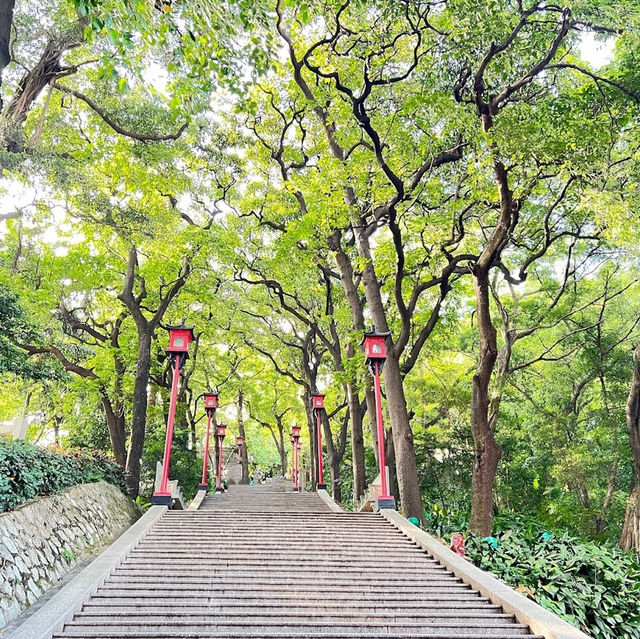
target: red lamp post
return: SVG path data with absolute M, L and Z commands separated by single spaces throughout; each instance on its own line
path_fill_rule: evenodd
M 364 350 L 368 367 L 374 378 L 378 443 L 378 454 L 381 483 L 381 493 L 377 498 L 377 510 L 384 508 L 392 509 L 396 508 L 394 496 L 389 495 L 387 483 L 384 427 L 383 424 L 382 401 L 380 382 L 380 374 L 387 356 L 386 349 L 386 339 L 391 332 L 378 333 L 373 330 L 369 332 L 365 332 L 363 338 Z
M 312 394 L 312 408 L 316 415 L 317 423 L 317 433 L 316 437 L 317 443 L 317 490 L 326 490 L 327 486 L 324 482 L 323 475 L 322 439 L 322 416 L 321 411 L 324 410 L 324 394 L 314 393 L 316 394 Z
M 302 492 L 301 483 L 302 475 L 301 462 L 302 448 L 302 444 L 299 440 L 296 443 L 296 456 L 297 474 L 298 492 Z
M 168 480 L 174 425 L 178 386 L 180 374 L 180 370 L 189 356 L 188 349 L 194 338 L 193 327 L 185 326 L 184 321 L 179 325 L 173 326 L 169 325 L 165 327 L 169 332 L 169 345 L 167 349 L 173 370 L 173 374 L 169 408 L 160 487 L 152 496 L 152 504 L 171 506 L 172 502 L 171 493 L 168 489 Z
M 199 490 L 208 490 L 207 474 L 209 455 L 209 446 L 211 423 L 218 405 L 219 393 L 212 391 L 208 392 L 203 394 L 205 410 L 207 415 L 207 424 L 205 440 L 204 454 L 203 469 L 201 483 L 199 486 Z
M 291 434 L 292 450 L 292 469 L 294 488 L 293 487 L 294 492 L 301 492 L 300 481 L 299 452 L 301 445 L 299 442 L 301 431 L 301 427 L 293 425 Z
M 223 455 L 223 441 L 225 437 L 226 431 L 227 426 L 223 424 L 218 424 L 216 433 L 218 438 L 218 466 L 217 479 L 216 492 L 220 493 L 224 492 L 224 488 L 222 484 L 222 477 Z
M 245 441 L 244 437 L 241 436 L 237 436 L 236 439 L 238 461 L 241 461 L 241 455 L 242 445 L 243 445 Z

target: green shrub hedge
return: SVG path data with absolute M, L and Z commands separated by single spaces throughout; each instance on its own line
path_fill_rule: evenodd
M 468 556 L 478 567 L 489 571 L 514 587 L 520 592 L 597 639 L 640 639 L 640 561 L 635 553 L 624 553 L 615 546 L 583 541 L 565 534 L 553 533 L 528 517 L 512 514 L 495 517 L 495 537 L 482 538 L 468 533 L 468 523 L 464 517 L 446 517 L 440 512 L 434 511 L 428 518 L 428 528 L 436 534 L 448 540 L 453 532 L 463 532 Z
M 104 480 L 125 491 L 124 470 L 102 452 L 96 451 L 65 450 L 56 447 L 44 448 L 28 444 L 21 440 L 11 440 L 0 436 L 0 512 L 8 511 L 34 497 L 52 494 L 72 485 Z

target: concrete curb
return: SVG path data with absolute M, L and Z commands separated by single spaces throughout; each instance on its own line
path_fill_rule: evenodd
M 520 623 L 527 624 L 534 633 L 542 635 L 547 639 L 591 639 L 586 634 L 517 592 L 497 578 L 481 570 L 449 549 L 432 536 L 414 525 L 394 510 L 384 509 L 379 513 L 409 538 L 420 546 L 455 575 L 487 597 L 495 604 L 501 605 L 504 611 L 514 615 Z
M 196 494 L 194 498 L 190 503 L 187 510 L 191 511 L 199 509 L 204 499 L 207 494 L 207 490 L 203 489 L 199 489 Z
M 94 593 L 97 589 L 141 539 L 167 511 L 166 506 L 152 506 L 143 517 L 135 523 L 72 580 L 15 630 L 6 636 L 6 639 L 51 639 L 53 633 L 61 631 L 65 623 L 71 619 L 75 613 L 79 611 L 89 596 Z
M 340 505 L 336 503 L 326 490 L 320 489 L 316 491 L 317 493 L 323 501 L 333 512 L 344 513 L 345 511 Z

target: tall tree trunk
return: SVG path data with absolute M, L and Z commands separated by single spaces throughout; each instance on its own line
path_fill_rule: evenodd
M 309 463 L 311 482 L 314 486 L 317 480 L 316 440 L 316 435 L 317 423 L 311 407 L 311 394 L 309 388 L 305 388 L 304 395 L 305 414 L 306 414 L 309 438 Z M 312 383 L 316 383 L 314 379 Z
M 285 477 L 287 472 L 287 453 L 285 445 L 284 430 L 283 426 L 280 424 L 278 428 L 278 434 L 279 444 L 278 448 L 280 456 L 282 472 L 282 476 Z
M 138 348 L 136 373 L 134 385 L 130 440 L 126 463 L 127 483 L 130 495 L 134 498 L 139 494 L 140 469 L 146 430 L 146 416 L 148 397 L 148 387 L 150 372 L 152 334 L 148 327 L 138 329 Z
M 393 437 L 391 428 L 387 428 L 385 435 L 385 453 L 387 462 L 387 466 L 389 470 L 389 489 L 391 494 L 396 500 L 398 503 L 400 500 L 400 496 L 397 478 L 395 449 Z
M 116 462 L 124 468 L 127 461 L 126 440 L 124 410 L 122 406 L 118 403 L 114 406 L 105 389 L 101 388 L 101 400 L 105 414 L 107 426 L 109 434 L 111 446 Z
M 490 315 L 489 280 L 487 267 L 474 270 L 474 283 L 476 302 L 479 347 L 479 353 L 476 371 L 473 378 L 471 416 L 471 427 L 475 450 L 474 464 L 472 474 L 472 498 L 470 524 L 470 530 L 484 536 L 491 535 L 493 527 L 493 487 L 498 465 L 501 455 L 501 450 L 496 441 L 490 424 L 489 407 L 489 387 L 497 356 L 497 334 Z
M 396 466 L 401 505 L 405 516 L 418 518 L 424 524 L 424 509 L 420 493 L 413 436 L 409 418 L 398 356 L 395 351 L 392 339 L 387 338 L 388 355 L 384 368 L 384 381 L 396 455 Z M 383 332 L 389 331 L 385 309 L 382 299 L 381 289 L 375 273 L 368 237 L 361 227 L 353 226 L 359 254 L 365 261 L 362 279 L 368 304 L 374 320 L 376 330 Z
M 335 230 L 329 239 L 329 246 L 334 253 L 340 276 L 351 313 L 354 329 L 358 331 L 365 331 L 365 324 L 362 299 L 361 301 L 355 282 L 352 263 L 342 247 L 341 240 L 342 236 L 340 230 Z M 376 410 L 375 405 L 375 396 L 370 377 L 367 373 L 365 381 L 365 392 L 367 411 L 372 439 L 372 445 L 376 461 L 378 463 L 377 428 L 375 421 Z M 359 421 L 362 425 L 362 417 Z
M 352 460 L 353 480 L 353 496 L 355 504 L 365 492 L 365 474 L 364 443 L 362 419 L 360 404 L 360 400 L 355 385 L 348 383 L 345 385 L 348 404 L 348 408 L 351 427 Z
M 615 459 L 610 469 L 608 477 L 607 490 L 602 505 L 600 514 L 597 519 L 595 529 L 596 535 L 600 535 L 604 532 L 606 525 L 606 521 L 612 502 L 618 470 L 619 460 Z
M 243 438 L 244 443 L 240 448 L 240 455 L 242 470 L 242 474 L 240 482 L 242 484 L 249 484 L 249 463 L 246 437 L 245 433 L 243 412 L 244 400 L 244 393 L 242 389 L 239 389 L 238 394 L 238 425 L 239 435 Z
M 416 458 L 412 430 L 410 424 L 399 363 L 392 350 L 384 366 L 384 381 L 393 438 L 393 448 L 395 452 L 396 472 L 400 500 L 404 516 L 409 517 L 415 517 L 424 523 L 424 508 L 420 492 Z
M 626 418 L 633 464 L 633 483 L 627 504 L 620 541 L 620 547 L 624 550 L 636 549 L 640 551 L 640 343 L 634 351 L 633 360 L 633 376 L 626 407 Z
M 327 457 L 328 467 L 331 479 L 331 490 L 334 501 L 341 502 L 341 491 L 339 473 L 339 467 L 341 458 L 335 448 L 329 421 L 326 411 L 323 411 L 321 417 L 323 432 L 323 438 L 327 453 Z M 326 468 L 325 471 L 325 484 L 326 482 Z

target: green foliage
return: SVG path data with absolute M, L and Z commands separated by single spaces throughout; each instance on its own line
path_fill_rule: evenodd
M 59 378 L 63 375 L 59 369 L 41 361 L 32 361 L 24 350 L 18 347 L 17 343 L 30 343 L 36 336 L 36 330 L 29 321 L 26 313 L 19 301 L 18 295 L 0 282 L 0 375 L 4 373 L 12 373 L 23 378 L 38 380 Z
M 509 514 L 495 517 L 497 531 L 492 538 L 482 538 L 467 532 L 468 522 L 463 512 L 447 517 L 440 511 L 434 510 L 427 519 L 431 531 L 447 539 L 454 532 L 464 532 L 467 554 L 478 567 L 491 572 L 536 602 L 598 639 L 640 639 L 640 564 L 636 553 L 624 553 L 612 545 L 602 545 L 581 540 L 566 533 L 555 535 L 535 520 L 521 515 Z
M 106 481 L 125 491 L 124 471 L 104 453 L 97 451 L 64 450 L 59 448 L 43 448 L 26 443 L 20 440 L 12 441 L 6 438 L 0 438 L 0 512 L 8 511 L 33 498 L 54 493 L 68 487 L 83 483 Z

